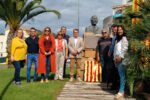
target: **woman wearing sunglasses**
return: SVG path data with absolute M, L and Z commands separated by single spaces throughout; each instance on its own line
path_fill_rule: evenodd
M 58 32 L 57 35 L 57 39 L 55 40 L 56 46 L 56 50 L 55 48 L 56 54 L 56 71 L 54 80 L 59 80 L 57 79 L 63 80 L 63 74 L 64 62 L 66 58 L 67 60 L 68 56 L 68 51 L 67 42 L 64 38 L 63 40 L 63 34 L 60 32 Z
M 53 36 L 52 35 L 51 29 L 48 27 L 47 26 L 44 30 L 42 35 L 39 39 L 39 47 L 40 49 L 38 63 L 38 67 L 37 72 L 41 74 L 41 83 L 45 82 L 44 81 L 44 78 L 46 83 L 48 82 L 49 73 L 52 72 L 50 73 L 55 73 L 56 70 L 55 65 L 55 40 Z M 44 75 L 46 72 L 46 78 Z

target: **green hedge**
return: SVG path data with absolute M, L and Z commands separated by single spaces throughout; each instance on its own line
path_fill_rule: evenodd
M 2 63 L 6 62 L 6 57 L 1 57 L 0 59 L 0 63 Z

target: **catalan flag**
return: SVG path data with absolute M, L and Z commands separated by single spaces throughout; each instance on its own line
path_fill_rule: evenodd
M 84 77 L 84 81 L 89 82 L 101 82 L 102 80 L 102 71 L 101 64 L 96 61 L 85 61 L 85 70 Z
M 139 11 L 139 8 L 138 3 L 139 5 L 141 1 L 144 2 L 146 1 L 144 0 L 133 0 L 132 3 L 133 3 L 132 6 L 132 11 L 135 12 Z M 133 18 L 132 21 L 133 24 L 135 24 L 141 21 L 141 19 L 139 18 Z

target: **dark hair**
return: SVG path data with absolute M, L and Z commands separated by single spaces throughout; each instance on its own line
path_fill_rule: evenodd
M 76 31 L 80 32 L 79 31 L 79 29 L 74 29 L 73 32 Z
M 123 25 L 118 25 L 117 28 L 117 35 L 116 39 L 118 43 L 122 38 L 122 37 L 126 36 L 126 32 L 125 29 Z M 118 33 L 119 27 L 121 27 L 123 31 L 123 34 L 120 36 Z
M 111 28 L 117 27 L 117 24 L 113 24 L 112 23 Z
M 31 27 L 30 30 L 32 29 L 36 31 L 37 30 L 33 27 Z

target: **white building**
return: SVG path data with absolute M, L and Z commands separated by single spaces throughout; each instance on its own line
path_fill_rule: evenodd
M 6 40 L 7 42 L 7 36 L 9 32 L 9 29 L 5 29 L 5 34 L 1 35 L 0 36 L 0 57 L 6 57 L 7 55 L 6 49 L 7 45 Z M 24 38 L 28 37 L 29 35 L 29 29 L 25 28 L 22 28 L 24 33 Z
M 128 3 L 127 0 L 122 0 L 122 5 L 113 6 L 112 8 L 113 10 L 113 16 L 118 13 L 122 12 L 125 8 L 132 6 L 132 3 Z

